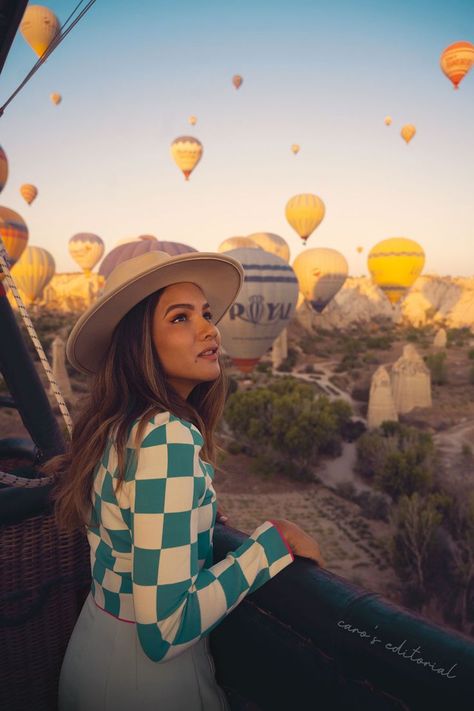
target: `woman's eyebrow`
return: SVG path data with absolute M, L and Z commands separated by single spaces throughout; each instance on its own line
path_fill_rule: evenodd
M 183 308 L 191 310 L 194 310 L 194 305 L 187 303 L 178 303 L 180 304 L 175 304 L 168 306 L 165 312 L 165 316 L 172 310 L 176 308 Z M 209 303 L 205 302 L 202 306 L 203 310 L 210 307 Z

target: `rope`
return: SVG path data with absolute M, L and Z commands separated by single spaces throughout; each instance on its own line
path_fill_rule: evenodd
M 59 408 L 65 422 L 69 435 L 72 436 L 73 423 L 69 412 L 63 397 L 55 379 L 47 358 L 28 314 L 25 306 L 12 277 L 7 262 L 8 256 L 2 239 L 0 234 L 0 268 L 4 272 L 6 281 L 12 292 L 18 307 L 21 316 L 24 322 L 29 335 L 34 345 L 47 376 L 50 383 L 52 391 L 58 403 Z
M 0 108 L 0 118 L 3 114 L 5 109 L 13 100 L 16 96 L 24 87 L 32 77 L 45 62 L 52 53 L 59 45 L 79 21 L 85 15 L 95 2 L 97 0 L 90 0 L 86 6 L 74 20 L 68 28 L 63 33 L 62 31 L 83 2 L 85 0 L 81 0 L 74 9 L 53 39 L 47 48 L 17 88 Z

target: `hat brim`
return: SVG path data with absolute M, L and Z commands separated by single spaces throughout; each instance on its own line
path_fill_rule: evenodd
M 88 375 L 96 373 L 109 347 L 113 332 L 121 319 L 137 304 L 152 293 L 172 284 L 183 282 L 191 282 L 199 286 L 205 295 L 212 310 L 214 323 L 218 323 L 237 297 L 243 282 L 244 272 L 242 265 L 236 260 L 223 254 L 195 252 L 174 257 L 162 264 L 155 265 L 102 297 L 79 318 L 69 335 L 66 351 L 68 359 L 76 369 Z

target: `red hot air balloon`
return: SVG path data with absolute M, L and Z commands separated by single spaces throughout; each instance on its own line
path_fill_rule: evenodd
M 232 79 L 232 82 L 235 88 L 238 89 L 239 89 L 243 82 L 243 77 L 239 75 L 234 75 Z

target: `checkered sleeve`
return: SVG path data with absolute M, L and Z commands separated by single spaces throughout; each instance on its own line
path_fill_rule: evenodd
M 207 486 L 199 458 L 202 440 L 197 430 L 188 427 L 175 417 L 167 422 L 153 427 L 146 433 L 139 450 L 138 463 L 127 483 L 131 517 L 133 596 L 138 637 L 145 653 L 155 662 L 166 661 L 178 655 L 212 630 L 249 593 L 257 589 L 292 562 L 293 557 L 276 526 L 267 521 L 260 525 L 242 545 L 212 566 L 212 532 L 217 507 L 213 488 Z

